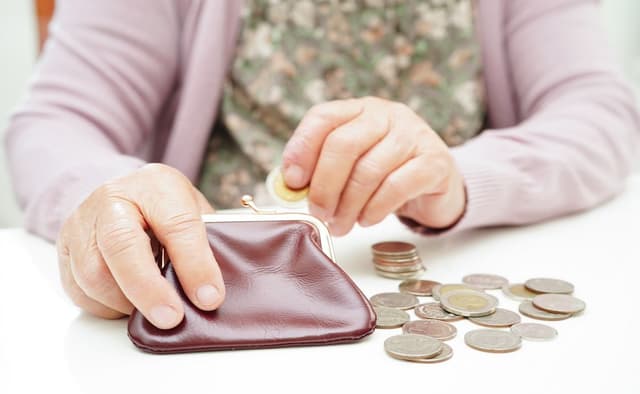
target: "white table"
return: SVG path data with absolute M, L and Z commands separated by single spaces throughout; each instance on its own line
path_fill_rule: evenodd
M 360 392 L 437 392 L 544 393 L 577 392 L 640 393 L 640 293 L 638 276 L 640 261 L 640 175 L 629 181 L 625 193 L 593 211 L 529 227 L 484 230 L 441 239 L 422 238 L 406 230 L 393 217 L 370 229 L 357 229 L 346 237 L 335 240 L 336 258 L 368 296 L 379 292 L 395 290 L 398 282 L 376 276 L 370 261 L 369 245 L 378 240 L 401 239 L 416 243 L 429 269 L 424 277 L 444 282 L 459 282 L 463 275 L 476 272 L 498 273 L 517 283 L 535 276 L 566 278 L 576 284 L 576 295 L 588 302 L 584 315 L 563 321 L 548 323 L 559 330 L 559 336 L 552 342 L 524 342 L 521 350 L 507 354 L 488 354 L 471 349 L 463 343 L 464 333 L 478 327 L 467 321 L 457 322 L 458 336 L 450 342 L 455 356 L 447 362 L 431 365 L 415 364 L 392 359 L 383 352 L 383 341 L 400 330 L 379 330 L 362 342 L 345 345 L 267 350 L 232 351 L 160 356 L 140 352 L 127 340 L 125 320 L 104 321 L 79 312 L 64 296 L 58 282 L 54 247 L 18 229 L 0 230 L 0 249 L 3 257 L 0 268 L 0 393 L 29 392 L 50 392 L 56 387 L 66 394 L 79 392 L 110 393 L 268 392 L 344 392 L 348 389 Z M 503 307 L 517 311 L 517 304 L 496 291 Z

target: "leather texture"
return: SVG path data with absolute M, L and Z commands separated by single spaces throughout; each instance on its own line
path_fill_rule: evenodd
M 262 222 L 224 222 L 207 224 L 210 245 L 222 271 L 226 288 L 226 297 L 222 306 L 215 311 L 201 311 L 190 302 L 182 290 L 177 277 L 170 263 L 165 265 L 163 272 L 168 281 L 176 287 L 185 305 L 185 318 L 177 327 L 167 330 L 157 329 L 136 310 L 130 317 L 128 328 L 129 339 L 142 350 L 157 353 L 164 353 L 329 344 L 356 341 L 374 332 L 376 318 L 370 303 L 344 271 L 322 252 L 318 244 L 318 234 L 314 227 L 303 221 L 273 221 Z

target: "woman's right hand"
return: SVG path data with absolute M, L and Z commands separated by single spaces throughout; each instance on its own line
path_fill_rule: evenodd
M 163 278 L 155 261 L 148 233 L 149 229 L 167 251 L 186 295 L 201 310 L 214 310 L 223 302 L 225 291 L 221 273 L 209 246 L 205 227 L 199 215 L 214 212 L 208 202 L 186 177 L 173 168 L 159 164 L 149 164 L 127 176 L 106 183 L 92 193 L 65 222 L 57 240 L 58 260 L 63 287 L 75 304 L 92 314 L 105 318 L 118 318 L 130 314 L 135 306 L 154 326 L 163 329 L 175 327 L 184 317 L 183 303 L 174 288 Z

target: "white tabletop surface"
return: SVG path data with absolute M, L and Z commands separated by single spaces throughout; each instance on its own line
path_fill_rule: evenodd
M 582 315 L 564 321 L 547 323 L 558 329 L 559 336 L 551 342 L 524 342 L 521 350 L 506 354 L 483 353 L 467 347 L 463 340 L 465 332 L 479 327 L 468 321 L 455 322 L 459 336 L 448 342 L 454 349 L 453 359 L 440 364 L 416 364 L 398 361 L 387 356 L 383 349 L 383 340 L 401 330 L 378 330 L 365 340 L 355 344 L 266 350 L 229 351 L 161 356 L 143 353 L 133 346 L 126 335 L 126 320 L 104 321 L 82 313 L 66 299 L 58 282 L 54 247 L 18 229 L 0 230 L 0 249 L 3 257 L 0 267 L 0 393 L 29 392 L 110 393 L 269 392 L 384 392 L 398 393 L 407 390 L 418 392 L 561 393 L 640 393 L 640 293 L 638 288 L 640 267 L 640 176 L 634 176 L 621 196 L 592 211 L 533 226 L 484 230 L 441 239 L 426 239 L 411 233 L 392 218 L 370 229 L 357 229 L 334 243 L 338 261 L 367 295 L 396 290 L 398 282 L 376 276 L 370 261 L 370 245 L 375 241 L 395 239 L 415 242 L 429 270 L 423 277 L 443 282 L 459 282 L 465 274 L 480 272 L 501 274 L 514 283 L 540 276 L 563 278 L 576 284 L 575 295 L 586 301 L 587 309 Z M 500 291 L 493 291 L 505 308 L 517 310 L 518 303 L 503 296 Z

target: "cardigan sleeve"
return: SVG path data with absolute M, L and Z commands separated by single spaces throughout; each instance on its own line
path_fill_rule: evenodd
M 179 21 L 172 1 L 156 1 L 151 7 L 145 2 L 104 0 L 87 2 L 83 0 L 63 0 L 56 3 L 56 12 L 50 26 L 49 38 L 37 65 L 25 99 L 11 117 L 5 139 L 10 170 L 20 206 L 25 210 L 25 228 L 51 240 L 56 237 L 63 221 L 87 195 L 106 180 L 126 174 L 145 163 L 136 155 L 153 135 L 156 118 L 176 80 L 178 61 Z
M 528 224 L 590 208 L 610 198 L 623 189 L 626 177 L 632 171 L 640 140 L 640 120 L 633 95 L 615 67 L 599 22 L 598 4 L 592 1 L 513 0 L 506 3 L 504 44 L 509 65 L 509 77 L 513 87 L 519 123 L 513 127 L 485 130 L 476 138 L 451 150 L 457 165 L 464 177 L 467 194 L 466 213 L 455 226 L 440 233 L 447 233 L 485 226 Z M 439 233 L 407 218 L 400 219 L 416 231 L 428 234 Z M 491 95 L 491 86 L 487 86 L 487 94 Z

